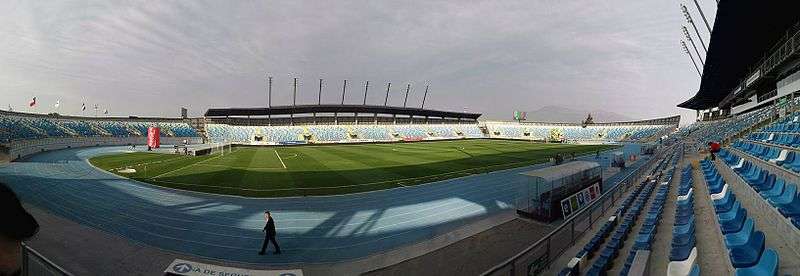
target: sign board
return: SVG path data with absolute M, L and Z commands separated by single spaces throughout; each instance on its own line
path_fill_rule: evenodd
M 165 270 L 165 274 L 170 275 L 197 276 L 303 276 L 302 270 L 298 269 L 282 270 L 254 270 L 238 268 L 226 267 L 189 261 L 179 259 L 175 259 Z
M 147 139 L 147 145 L 152 148 L 159 148 L 160 146 L 160 129 L 157 127 L 150 127 L 148 128 Z
M 596 183 L 566 198 L 561 201 L 561 206 L 564 219 L 566 219 L 573 215 L 586 206 L 593 202 L 600 197 L 601 193 L 599 184 Z

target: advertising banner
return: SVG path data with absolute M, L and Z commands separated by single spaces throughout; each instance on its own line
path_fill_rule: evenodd
M 149 147 L 154 148 L 159 148 L 160 146 L 160 128 L 156 127 L 149 127 L 148 129 L 147 144 Z

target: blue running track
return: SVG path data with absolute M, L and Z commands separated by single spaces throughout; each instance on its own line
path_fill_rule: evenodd
M 119 177 L 92 167 L 85 159 L 96 155 L 127 151 L 129 147 L 102 147 L 71 149 L 41 153 L 20 161 L 0 166 L 0 181 L 7 183 L 27 202 L 73 221 L 159 248 L 184 254 L 234 262 L 271 264 L 325 263 L 357 259 L 435 237 L 477 220 L 514 208 L 515 196 L 526 182 L 519 173 L 538 166 L 526 167 L 448 180 L 430 184 L 350 195 L 319 197 L 260 199 L 213 195 L 162 188 Z M 272 210 L 278 230 L 278 240 L 285 254 L 264 256 L 257 255 L 263 239 L 263 213 L 265 209 Z M 638 145 L 625 145 L 624 151 L 638 154 Z

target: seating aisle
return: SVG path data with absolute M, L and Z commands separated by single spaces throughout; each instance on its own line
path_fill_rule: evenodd
M 570 251 L 565 252 L 565 257 L 551 266 L 552 271 L 544 274 L 577 275 L 570 272 L 579 271 L 581 275 L 597 275 L 618 274 L 625 275 L 633 267 L 637 265 L 632 262 L 638 250 L 646 251 L 650 249 L 664 209 L 663 206 L 669 193 L 669 185 L 658 185 L 663 182 L 669 182 L 672 178 L 674 166 L 677 162 L 678 155 L 668 151 L 665 157 L 655 160 L 655 165 L 646 172 L 648 176 L 630 190 L 614 207 L 609 209 L 614 211 L 610 216 L 597 223 L 597 228 L 577 241 Z M 646 260 L 638 266 L 645 267 Z
M 695 235 L 698 237 L 697 242 L 698 253 L 697 262 L 702 268 L 702 275 L 732 275 L 734 270 L 728 258 L 720 258 L 720 252 L 726 252 L 723 235 L 720 233 L 715 210 L 702 170 L 692 169 L 692 174 L 694 185 L 692 186 L 696 194 L 695 201 L 695 210 L 696 224 Z M 697 157 L 690 160 L 692 165 L 699 165 Z

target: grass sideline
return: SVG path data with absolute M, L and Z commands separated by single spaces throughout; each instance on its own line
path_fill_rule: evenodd
M 93 165 L 121 176 L 165 187 L 219 194 L 237 195 L 251 197 L 278 197 L 345 194 L 408 186 L 482 173 L 546 162 L 554 153 L 573 153 L 577 155 L 610 149 L 618 146 L 602 145 L 546 144 L 523 141 L 493 140 L 457 140 L 410 143 L 337 145 L 284 147 L 235 147 L 224 155 L 217 154 L 197 157 L 155 153 L 141 152 L 97 156 L 89 160 Z M 135 173 L 125 174 L 118 171 L 127 168 L 136 169 Z

